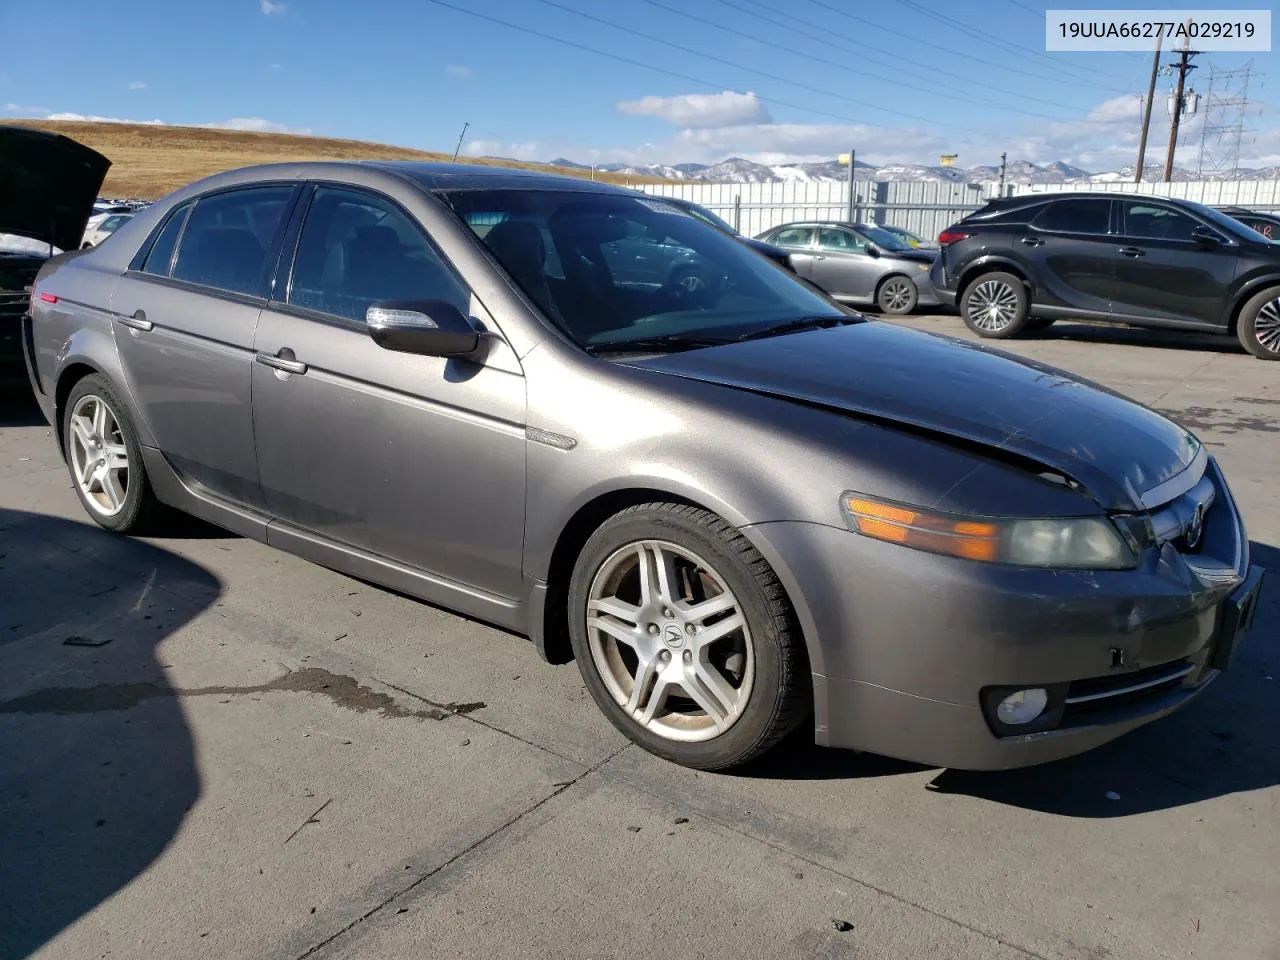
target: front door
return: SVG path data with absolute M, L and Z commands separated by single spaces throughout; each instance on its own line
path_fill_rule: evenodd
M 1119 318 L 1167 320 L 1213 325 L 1221 321 L 1223 309 L 1237 269 L 1238 250 L 1225 235 L 1173 206 L 1146 198 L 1122 201 L 1121 231 L 1113 246 L 1115 272 L 1113 313 Z M 1217 245 L 1206 247 L 1192 235 L 1197 228 L 1209 230 L 1219 238 Z
M 111 303 L 122 366 L 140 415 L 165 457 L 188 482 L 239 504 L 262 506 L 255 460 L 250 392 L 255 328 L 267 293 L 284 221 L 297 187 L 289 184 L 238 189 L 210 195 L 179 207 L 166 221 L 145 254 L 115 285 Z
M 811 279 L 834 297 L 870 302 L 874 296 L 876 283 L 881 273 L 877 260 L 869 253 L 870 242 L 857 233 L 841 228 L 822 228 L 818 230 L 817 245 Z
M 394 353 L 378 346 L 367 334 L 364 318 L 367 307 L 377 300 L 434 299 L 450 302 L 471 317 L 483 310 L 417 222 L 386 196 L 354 188 L 316 187 L 298 238 L 291 276 L 258 322 L 253 369 L 253 411 L 259 471 L 269 513 L 289 525 L 503 597 L 516 597 L 520 588 L 525 496 L 525 383 L 513 351 L 499 339 L 484 363 Z

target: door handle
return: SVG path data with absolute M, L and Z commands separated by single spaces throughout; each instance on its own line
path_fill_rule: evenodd
M 138 310 L 131 316 L 118 315 L 117 319 L 124 325 L 135 330 L 145 331 L 149 331 L 153 329 L 153 323 L 147 319 L 143 310 Z
M 828 258 L 823 254 L 818 254 L 812 258 L 816 261 L 823 261 Z
M 1145 256 L 1145 251 L 1140 248 L 1129 246 L 1119 248 L 1119 253 L 1128 257 L 1135 258 Z
M 306 373 L 308 368 L 305 363 L 295 360 L 273 355 L 259 353 L 255 355 L 256 362 L 287 373 L 301 375 Z
M 1044 244 L 1044 240 L 1034 237 L 1022 237 L 1019 241 L 1023 244 L 1030 247 L 1037 247 Z

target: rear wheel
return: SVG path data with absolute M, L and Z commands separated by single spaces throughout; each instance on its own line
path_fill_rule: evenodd
M 1280 286 L 1265 289 L 1249 300 L 1242 309 L 1237 323 L 1237 336 L 1242 346 L 1256 357 L 1269 360 L 1280 360 Z
M 569 598 L 571 638 L 576 658 L 589 692 L 612 723 L 631 740 L 658 756 L 698 769 L 721 769 L 741 764 L 763 754 L 808 716 L 809 684 L 800 634 L 784 592 L 768 564 L 742 534 L 713 514 L 687 505 L 656 503 L 629 508 L 609 519 L 590 537 L 576 563 Z
M 133 532 L 144 528 L 161 508 L 152 491 L 143 465 L 136 431 L 126 409 L 105 377 L 94 373 L 82 379 L 72 388 L 66 403 L 63 422 L 65 456 L 77 495 L 93 520 L 106 529 L 121 532 Z
M 1027 290 L 1021 278 L 1008 273 L 994 272 L 981 275 L 968 286 L 961 300 L 961 314 L 968 328 L 983 338 L 1004 339 L 1014 337 L 1026 327 L 1029 310 L 1029 299 Z
M 907 276 L 894 275 L 882 280 L 877 292 L 877 304 L 882 313 L 892 315 L 906 315 L 916 308 L 918 298 L 918 292 L 916 286 Z

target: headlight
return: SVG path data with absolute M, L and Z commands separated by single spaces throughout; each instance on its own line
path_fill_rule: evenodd
M 1087 569 L 1120 569 L 1136 567 L 1137 557 L 1127 546 L 1112 523 L 1104 518 L 1033 519 L 973 517 L 946 514 L 849 492 L 842 497 L 843 511 L 851 528 L 864 536 L 925 550 L 979 561 L 1037 567 Z

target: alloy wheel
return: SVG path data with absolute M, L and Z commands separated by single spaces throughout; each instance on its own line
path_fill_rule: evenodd
M 1276 299 L 1265 304 L 1258 313 L 1253 325 L 1255 337 L 1260 345 L 1270 352 L 1280 353 L 1280 299 Z
M 102 517 L 114 517 L 124 508 L 129 488 L 130 463 L 123 435 L 116 415 L 101 397 L 91 394 L 81 398 L 73 410 L 70 419 L 70 456 L 73 476 L 87 504 Z
M 885 312 L 897 312 L 904 311 L 910 303 L 912 293 L 911 284 L 903 279 L 891 279 L 881 288 L 880 305 Z
M 1016 292 L 1005 282 L 996 280 L 987 280 L 979 283 L 970 295 L 967 308 L 969 320 L 978 328 L 991 332 L 997 332 L 1009 326 L 1017 317 L 1019 302 Z
M 709 740 L 724 733 L 739 719 L 750 698 L 756 671 L 751 632 L 737 597 L 709 563 L 690 550 L 666 541 L 646 540 L 626 545 L 607 558 L 593 577 L 586 606 L 587 637 L 593 663 L 611 696 L 636 723 L 665 739 L 688 742 Z

